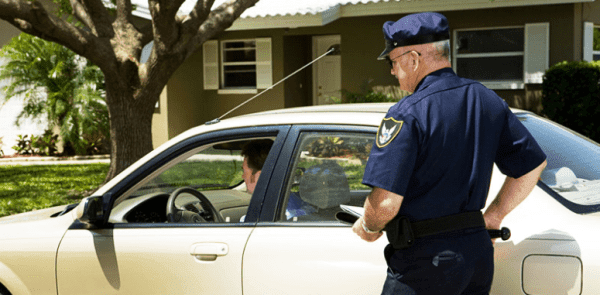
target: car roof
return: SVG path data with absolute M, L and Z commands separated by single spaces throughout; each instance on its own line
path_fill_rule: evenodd
M 338 104 L 328 105 L 310 106 L 289 108 L 266 111 L 244 115 L 245 116 L 260 116 L 274 114 L 281 114 L 304 113 L 314 113 L 333 112 L 338 113 L 340 112 L 353 113 L 357 112 L 362 113 L 366 112 L 371 113 L 381 113 L 385 114 L 394 103 L 362 103 L 358 104 Z

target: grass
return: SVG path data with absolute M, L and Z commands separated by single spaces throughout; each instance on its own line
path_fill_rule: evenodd
M 19 213 L 61 205 L 75 203 L 82 199 L 86 191 L 95 190 L 104 180 L 109 168 L 109 164 L 85 164 L 81 165 L 56 165 L 24 166 L 0 166 L 0 217 Z

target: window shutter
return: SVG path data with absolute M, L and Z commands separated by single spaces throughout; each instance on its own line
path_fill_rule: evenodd
M 583 36 L 583 60 L 586 61 L 593 61 L 594 31 L 594 23 L 590 22 L 585 22 L 584 24 L 583 31 L 584 29 Z
M 541 84 L 543 81 L 543 76 L 549 65 L 549 23 L 537 23 L 533 24 L 526 24 L 525 29 L 525 45 L 524 68 L 524 82 L 532 84 Z
M 204 87 L 205 90 L 215 90 L 219 89 L 219 74 L 218 51 L 218 41 L 214 40 L 209 40 L 211 41 L 206 41 L 203 45 L 203 65 Z
M 256 53 L 257 89 L 263 89 L 268 88 L 273 85 L 272 78 L 272 65 L 271 42 L 271 38 L 257 38 L 256 41 Z

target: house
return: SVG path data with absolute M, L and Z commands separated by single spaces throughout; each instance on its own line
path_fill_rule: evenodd
M 600 32 L 600 4 L 593 0 L 304 0 L 300 1 L 260 0 L 255 6 L 249 9 L 226 31 L 204 44 L 203 48 L 189 58 L 171 78 L 160 97 L 153 120 L 153 139 L 155 147 L 189 128 L 217 118 L 241 103 L 267 89 L 332 48 L 338 49 L 231 113 L 227 117 L 264 110 L 329 103 L 341 97 L 342 90 L 357 93 L 374 86 L 397 85 L 387 63 L 375 60 L 384 48 L 382 25 L 385 21 L 394 21 L 409 13 L 428 11 L 442 12 L 448 18 L 451 31 L 451 58 L 454 69 L 459 75 L 475 79 L 494 90 L 512 106 L 539 111 L 542 75 L 549 66 L 565 60 L 570 61 L 600 59 L 600 51 L 594 51 L 594 31 Z M 151 19 L 145 1 L 139 1 L 135 15 L 143 19 Z M 0 20 L 0 40 L 2 40 L 6 23 Z M 189 11 L 193 1 L 186 1 L 181 12 Z M 216 0 L 214 5 L 218 5 L 226 0 Z
M 442 12 L 448 18 L 451 31 L 451 57 L 454 70 L 460 75 L 477 80 L 494 90 L 512 106 L 539 111 L 543 72 L 550 66 L 565 60 L 570 61 L 600 59 L 600 52 L 593 51 L 593 30 L 600 30 L 600 3 L 590 0 L 330 0 L 282 1 L 278 0 L 260 0 L 255 6 L 249 9 L 226 31 L 213 40 L 206 42 L 201 50 L 187 60 L 172 77 L 162 95 L 153 123 L 153 134 L 155 146 L 187 129 L 214 119 L 277 82 L 337 45 L 340 50 L 323 58 L 310 67 L 296 74 L 229 115 L 236 115 L 264 110 L 329 103 L 332 97 L 341 98 L 341 90 L 359 93 L 364 86 L 397 85 L 397 81 L 392 77 L 387 63 L 375 60 L 384 48 L 382 25 L 385 21 L 394 21 L 409 13 L 428 11 Z M 139 13 L 140 17 L 149 18 L 148 14 Z

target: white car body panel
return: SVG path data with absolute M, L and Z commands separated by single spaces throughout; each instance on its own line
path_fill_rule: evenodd
M 0 263 L 0 282 L 15 294 L 56 294 L 55 259 L 60 242 L 67 229 L 74 220 L 70 213 L 56 218 L 47 218 L 52 214 L 61 212 L 65 206 L 61 206 L 12 216 L 0 220 L 0 245 L 3 254 Z
M 93 230 L 69 230 L 62 242 L 57 260 L 57 277 L 59 294 L 83 295 L 88 294 L 198 294 L 242 294 L 241 277 L 243 251 L 253 227 L 190 227 L 174 228 L 161 228 L 133 229 L 128 228 Z M 215 251 L 217 257 L 213 262 L 212 257 L 200 257 L 204 254 L 209 255 L 211 251 Z M 222 248 L 214 248 L 217 244 Z
M 257 227 L 250 238 L 244 257 L 244 269 L 243 273 L 244 295 L 281 294 L 293 295 L 298 294 L 380 294 L 384 283 L 387 266 L 383 254 L 383 250 L 387 243 L 385 236 L 373 243 L 366 243 L 353 233 L 350 227 L 306 227 L 289 225 L 291 226 Z M 308 235 L 313 238 L 307 240 Z
M 532 193 L 514 210 L 503 220 L 502 226 L 510 228 L 512 235 L 510 240 L 506 241 L 497 240 L 495 246 L 495 273 L 491 294 L 596 294 L 600 287 L 600 281 L 595 279 L 600 273 L 600 258 L 597 245 L 600 245 L 600 236 L 596 234 L 596 229 L 600 227 L 600 219 L 597 214 L 587 215 L 576 214 L 570 211 L 540 188 L 536 186 Z M 534 275 L 525 271 L 534 269 L 524 260 L 538 254 L 546 264 L 546 270 L 541 274 Z M 504 178 L 496 168 L 488 200 L 488 206 L 499 190 Z M 572 264 L 568 263 L 561 264 L 555 257 L 569 257 L 583 262 L 583 274 L 581 269 L 573 273 Z M 526 277 L 537 276 L 542 276 L 545 280 L 520 282 Z M 524 290 L 542 290 L 542 293 L 525 293 Z M 548 282 L 554 282 L 549 289 Z

